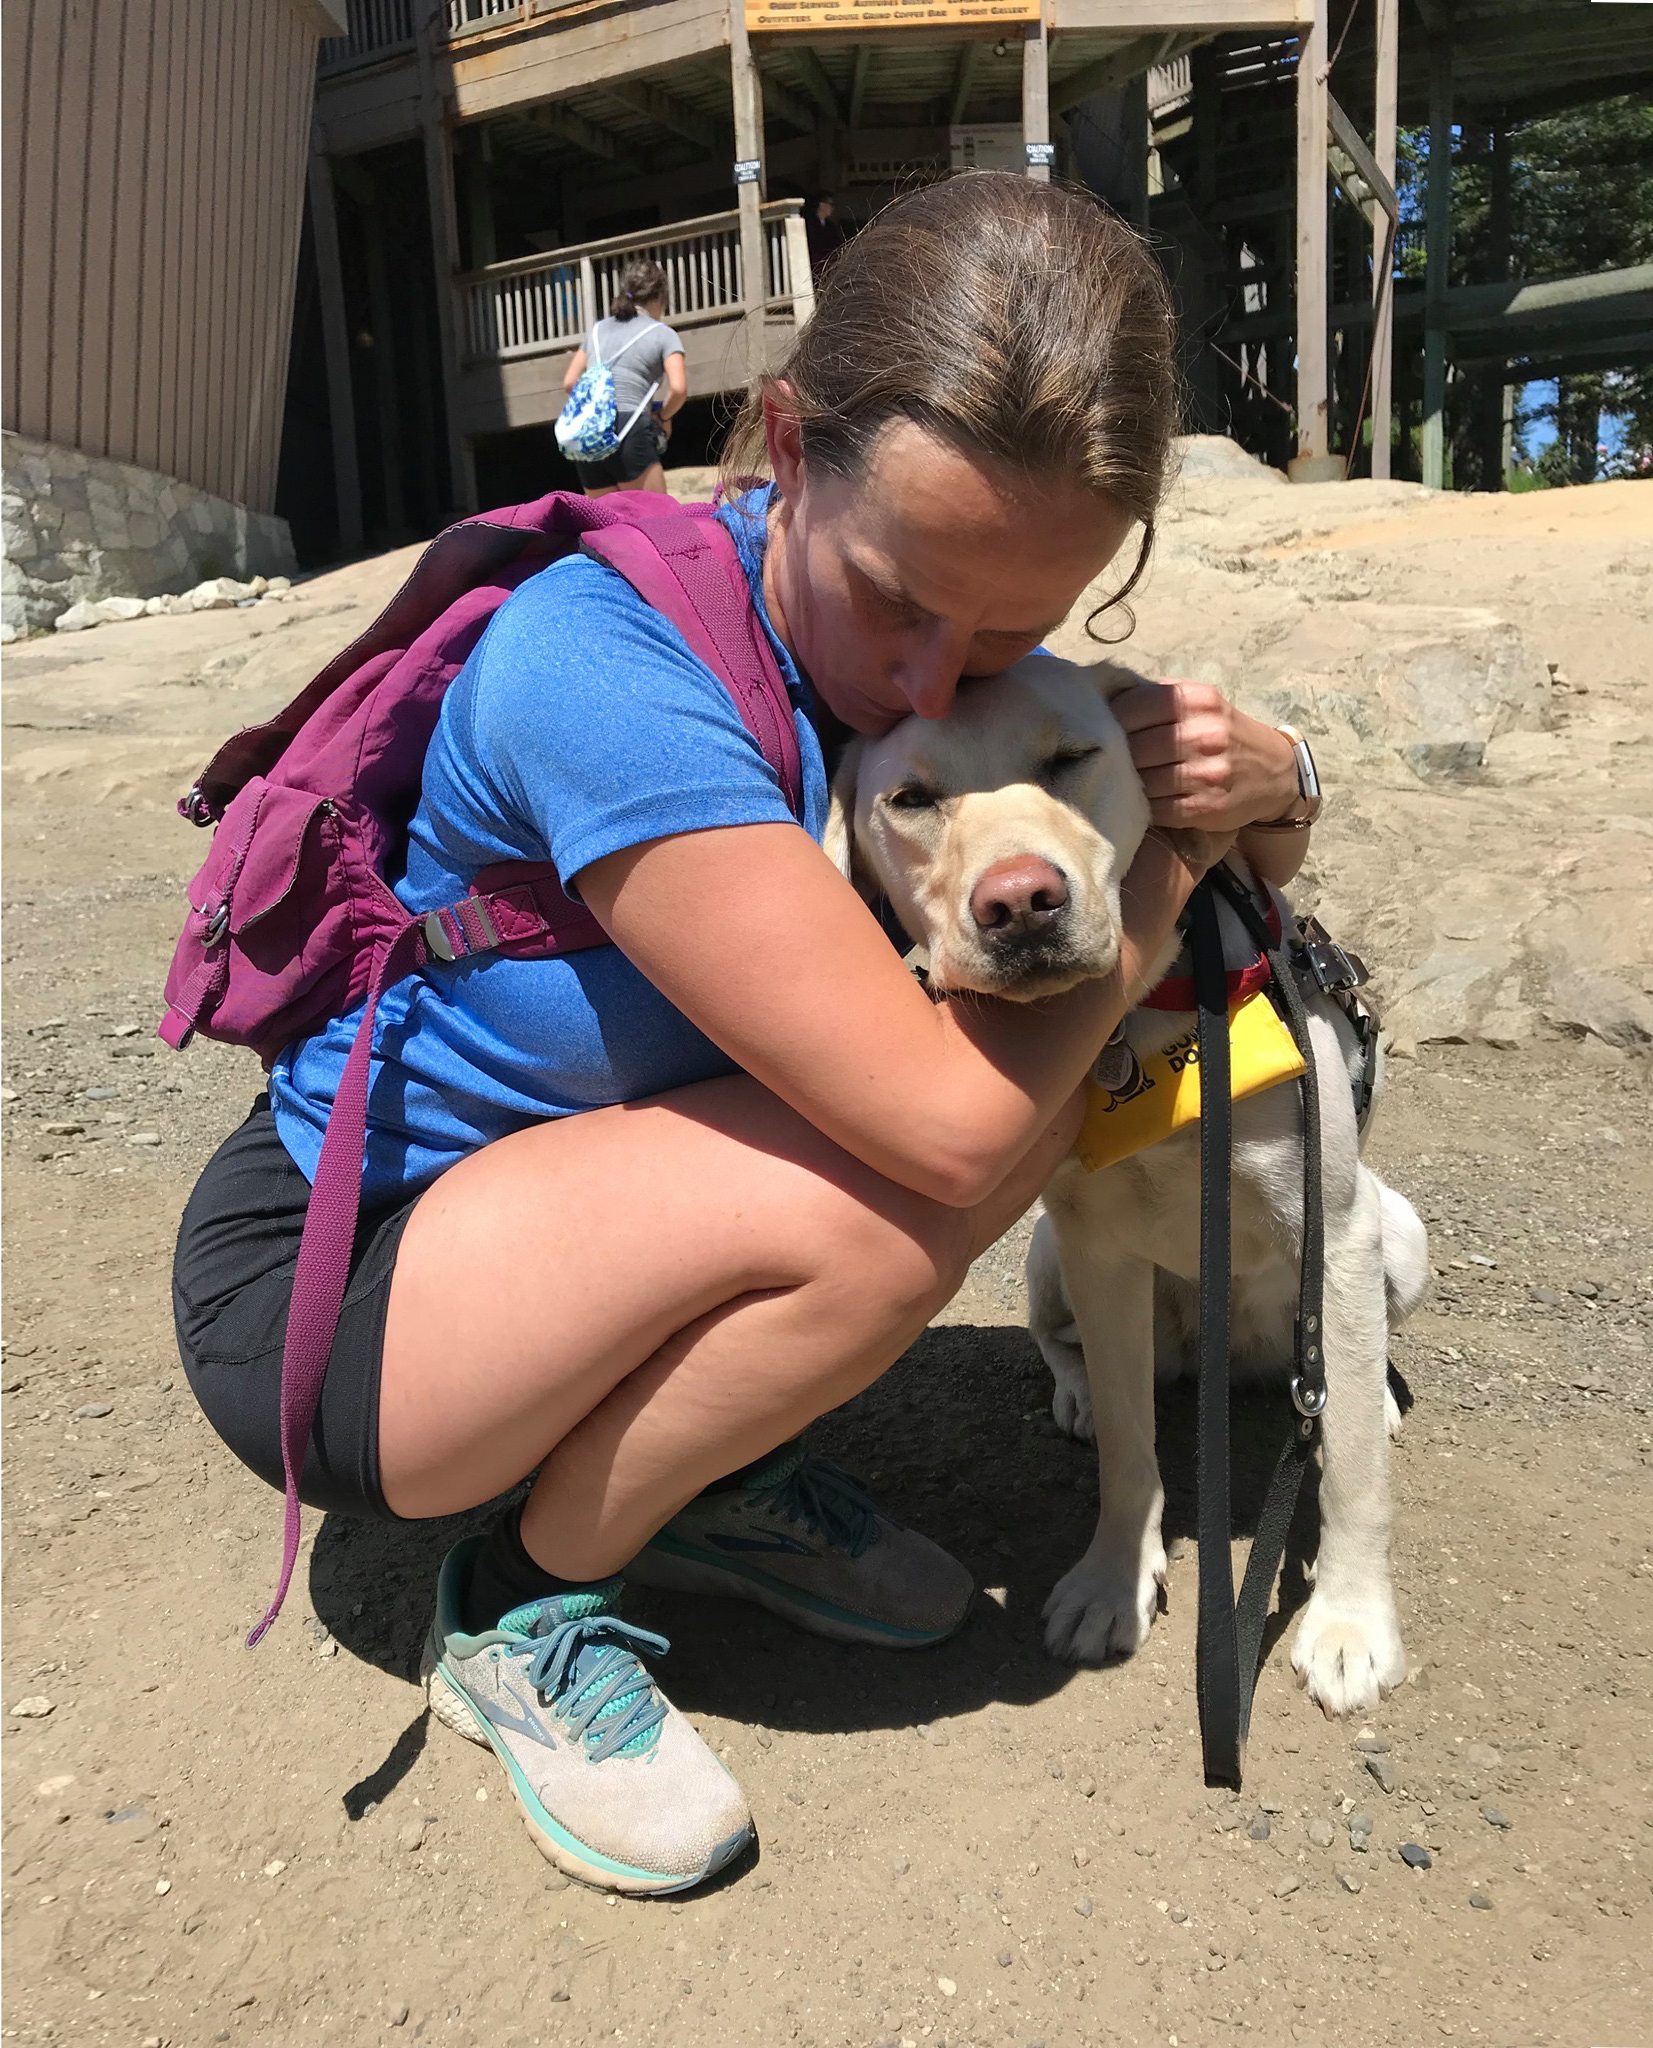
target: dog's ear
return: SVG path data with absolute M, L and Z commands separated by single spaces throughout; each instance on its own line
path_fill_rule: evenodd
M 1145 681 L 1144 677 L 1113 661 L 1103 661 L 1091 666 L 1089 672 L 1104 701 L 1110 704 L 1119 695 Z
M 859 737 L 852 737 L 846 743 L 832 778 L 827 816 L 822 845 L 827 856 L 865 899 L 874 900 L 879 893 L 877 885 L 868 872 L 856 844 L 855 823 L 858 773 L 863 744 Z

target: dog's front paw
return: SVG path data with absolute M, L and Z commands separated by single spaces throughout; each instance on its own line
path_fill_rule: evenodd
M 1065 1661 L 1092 1664 L 1137 1651 L 1148 1638 L 1166 1576 L 1166 1555 L 1156 1526 L 1137 1550 L 1095 1546 L 1056 1584 L 1044 1608 L 1046 1650 Z
M 1053 1376 L 1052 1415 L 1059 1429 L 1069 1437 L 1091 1443 L 1095 1442 L 1095 1427 L 1089 1385 L 1082 1354 L 1075 1349 L 1073 1360 L 1052 1358 L 1050 1350 L 1045 1353 Z
M 1364 1603 L 1334 1602 L 1316 1592 L 1310 1599 L 1293 1644 L 1291 1664 L 1299 1682 L 1329 1717 L 1366 1713 L 1406 1677 L 1406 1659 L 1392 1600 L 1377 1596 Z

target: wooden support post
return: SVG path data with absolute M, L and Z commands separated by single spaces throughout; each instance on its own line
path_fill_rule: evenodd
M 795 332 L 800 332 L 813 315 L 815 297 L 806 226 L 801 214 L 789 214 L 785 220 L 784 229 L 789 285 L 793 311 Z
M 1442 489 L 1445 481 L 1445 410 L 1447 333 L 1444 321 L 1452 248 L 1451 202 L 1453 69 L 1450 13 L 1429 37 L 1429 142 L 1426 194 L 1426 285 L 1424 367 L 1421 437 L 1421 481 L 1429 488 Z
M 417 45 L 421 92 L 420 111 L 443 389 L 450 492 L 457 507 L 466 514 L 480 509 L 472 448 L 460 419 L 460 369 L 463 354 L 459 302 L 455 281 L 460 265 L 452 141 L 436 84 L 432 45 L 435 16 L 419 25 Z
M 1398 222 L 1392 229 L 1385 210 L 1373 207 L 1373 308 L 1371 407 L 1372 441 L 1371 474 L 1374 479 L 1390 478 L 1393 423 L 1393 306 L 1394 234 L 1398 232 Z M 1397 168 L 1398 37 L 1399 0 L 1376 0 L 1376 59 L 1374 152 L 1379 169 L 1394 187 Z
M 481 269 L 497 261 L 497 243 L 491 184 L 492 151 L 487 128 L 482 126 L 473 131 L 474 147 L 468 154 L 465 165 L 466 220 L 469 244 L 469 269 Z
M 748 37 L 744 0 L 729 0 L 731 82 L 736 160 L 735 171 L 741 260 L 745 370 L 750 385 L 767 369 L 765 318 L 768 278 L 761 208 L 765 194 L 763 107 L 761 82 Z
M 860 127 L 872 67 L 873 45 L 861 44 L 854 47 L 846 124 L 852 132 Z
M 1513 445 L 1513 409 L 1511 388 L 1506 384 L 1507 361 L 1480 368 L 1479 486 L 1482 490 L 1507 488 Z M 1511 261 L 1512 208 L 1510 135 L 1507 128 L 1495 126 L 1488 133 L 1489 200 L 1487 234 L 1489 281 L 1501 283 L 1508 279 Z
M 1299 22 L 1296 80 L 1296 457 L 1305 480 L 1324 480 L 1329 449 L 1328 272 L 1329 193 L 1328 139 L 1329 121 L 1327 0 L 1307 0 L 1313 15 Z
M 961 45 L 955 68 L 952 84 L 948 118 L 948 126 L 960 126 L 965 119 L 975 77 L 985 45 L 980 38 L 972 38 Z
M 1022 59 L 1022 118 L 1025 171 L 1029 178 L 1042 182 L 1049 182 L 1053 153 L 1050 130 L 1048 39 L 1046 23 L 1042 11 L 1040 19 L 1026 28 Z
M 322 322 L 334 474 L 339 549 L 342 555 L 359 554 L 364 538 L 348 331 L 339 248 L 336 207 L 331 167 L 316 138 L 312 140 L 308 180 Z
M 1221 82 L 1217 52 L 1209 43 L 1192 51 L 1190 60 L 1193 131 L 1196 164 L 1195 193 L 1196 207 L 1207 225 L 1217 194 L 1216 168 L 1221 119 Z M 1379 5 L 1394 4 L 1394 0 L 1379 0 Z
M 607 310 L 598 305 L 595 268 L 590 255 L 582 255 L 578 260 L 579 294 L 579 326 L 582 346 L 586 336 Z
M 398 341 L 386 255 L 384 231 L 377 190 L 370 190 L 370 204 L 365 210 L 366 240 L 366 268 L 372 341 L 372 371 L 379 440 L 385 529 L 398 541 L 406 537 L 407 517 L 402 478 L 404 454 L 399 401 Z
M 1146 71 L 1141 71 L 1126 81 L 1121 89 L 1120 130 L 1122 155 L 1128 176 L 1129 218 L 1139 232 L 1146 234 L 1149 226 L 1149 158 L 1151 127 L 1148 103 Z

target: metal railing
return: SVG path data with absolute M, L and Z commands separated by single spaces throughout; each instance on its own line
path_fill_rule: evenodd
M 667 277 L 669 322 L 679 328 L 738 318 L 746 309 L 737 212 L 731 211 L 491 266 L 457 278 L 465 353 L 470 363 L 500 362 L 578 347 L 615 298 L 626 263 L 641 256 L 659 264 Z M 799 301 L 813 302 L 800 200 L 771 201 L 761 209 L 766 259 L 765 301 L 802 317 Z
M 327 73 L 371 61 L 413 46 L 413 0 L 347 0 L 348 33 L 320 41 L 317 66 L 320 72 Z

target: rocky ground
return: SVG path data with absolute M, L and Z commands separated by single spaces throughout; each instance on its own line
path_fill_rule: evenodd
M 760 1822 L 759 1850 L 705 1896 L 625 1906 L 566 1885 L 536 1857 L 484 1756 L 429 1725 L 412 1676 L 435 1562 L 457 1525 L 390 1530 L 313 1517 L 286 1619 L 256 1654 L 240 1641 L 274 1581 L 280 1507 L 211 1437 L 178 1372 L 166 1299 L 171 1234 L 191 1177 L 253 1092 L 246 1060 L 204 1045 L 176 1059 L 149 1036 L 184 882 L 203 845 L 169 807 L 221 734 L 283 702 L 395 587 L 406 555 L 338 571 L 246 608 L 140 620 L 10 649 L 5 686 L 6 1646 L 3 2039 L 23 2044 L 380 2043 L 996 2048 L 1443 2040 L 1532 2047 L 1646 2040 L 1653 1794 L 1646 1712 L 1653 1647 L 1649 889 L 1653 496 L 1630 485 L 1489 501 L 1435 498 L 1403 486 L 1285 488 L 1196 448 L 1126 655 L 1153 673 L 1208 674 L 1309 724 L 1339 784 L 1311 886 L 1337 932 L 1367 952 L 1392 1003 L 1399 1050 L 1373 1152 L 1431 1223 L 1436 1289 L 1394 1352 L 1417 1397 L 1398 1456 L 1397 1577 L 1413 1675 L 1365 1728 L 1325 1723 L 1294 1690 L 1277 1640 L 1261 1681 L 1243 1798 L 1201 1787 L 1194 1727 L 1191 1403 L 1173 1389 L 1160 1409 L 1174 1543 L 1169 1609 L 1138 1659 L 1101 1672 L 1052 1665 L 1039 1643 L 1043 1594 L 1086 1541 L 1096 1482 L 1089 1452 L 1054 1435 L 1010 1241 L 882 1384 L 822 1428 L 824 1443 L 973 1565 L 986 1596 L 959 1640 L 920 1658 L 839 1650 L 706 1602 L 637 1602 L 675 1641 L 665 1680 L 739 1774 Z M 1282 1419 L 1262 1398 L 1240 1407 L 1239 1553 Z

